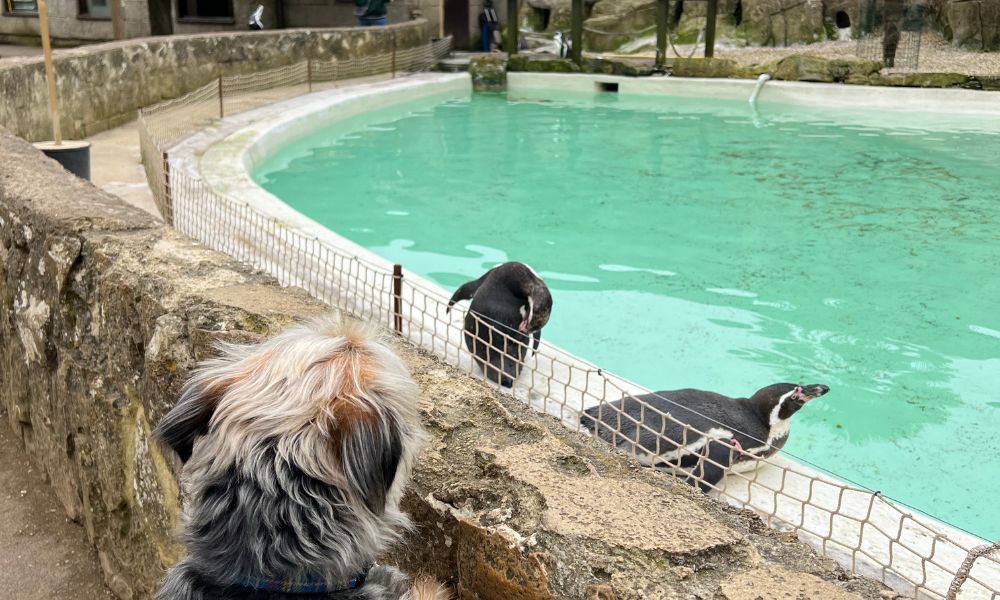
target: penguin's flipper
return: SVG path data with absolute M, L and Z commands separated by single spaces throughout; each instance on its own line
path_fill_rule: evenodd
M 540 345 L 541 331 L 540 329 L 532 333 L 533 341 L 532 345 L 533 349 L 532 354 L 536 355 Z
M 449 300 L 446 310 L 446 314 L 450 312 L 450 308 L 457 302 L 471 299 L 480 286 L 481 286 L 489 272 L 488 272 L 476 280 L 471 281 L 464 284 L 457 289 Z
M 711 440 L 708 445 L 708 456 L 703 455 L 697 465 L 691 470 L 691 474 L 686 481 L 689 485 L 697 485 L 702 491 L 707 493 L 713 489 L 723 477 L 735 458 L 735 450 L 720 440 Z

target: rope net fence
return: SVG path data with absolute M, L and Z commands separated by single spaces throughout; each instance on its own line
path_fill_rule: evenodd
M 357 317 L 384 324 L 405 339 L 476 376 L 495 384 L 513 380 L 512 395 L 538 410 L 557 418 L 570 429 L 594 433 L 641 462 L 699 486 L 723 502 L 755 511 L 769 525 L 793 533 L 853 573 L 879 578 L 900 592 L 917 598 L 981 600 L 1000 599 L 1000 551 L 973 535 L 944 526 L 874 491 L 848 483 L 778 453 L 766 459 L 755 456 L 770 449 L 766 440 L 754 440 L 748 449 L 731 441 L 737 430 L 726 423 L 702 432 L 689 425 L 691 410 L 559 349 L 465 310 L 463 304 L 449 305 L 449 294 L 429 281 L 378 258 L 353 255 L 331 242 L 302 232 L 264 210 L 212 189 L 198 173 L 173 165 L 167 152 L 183 137 L 212 124 L 222 116 L 349 79 L 367 78 L 428 69 L 449 51 L 448 39 L 380 56 L 297 64 L 257 74 L 225 77 L 181 97 L 139 111 L 140 146 L 150 185 L 163 218 L 178 230 L 212 248 L 274 276 L 284 285 L 301 287 L 328 304 Z M 719 473 L 740 456 L 756 468 L 744 471 L 731 470 L 720 480 Z

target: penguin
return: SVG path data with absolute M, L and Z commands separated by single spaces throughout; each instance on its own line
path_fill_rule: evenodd
M 263 5 L 258 5 L 251 15 L 249 19 L 248 24 L 249 29 L 254 30 L 262 30 L 263 28 L 262 17 L 264 9 Z
M 449 301 L 446 314 L 456 302 L 472 299 L 464 323 L 464 335 L 465 343 L 488 380 L 509 388 L 519 375 L 529 342 L 533 341 L 534 351 L 538 349 L 542 329 L 548 322 L 552 306 L 552 297 L 544 281 L 528 266 L 519 262 L 508 262 L 495 266 L 478 279 L 465 283 L 456 290 Z
M 799 385 L 788 383 L 776 383 L 760 389 L 749 398 L 732 398 L 708 391 L 689 389 L 663 391 L 631 397 L 590 407 L 581 416 L 580 423 L 591 432 L 622 449 L 630 452 L 634 449 L 640 462 L 648 466 L 672 470 L 679 467 L 688 473 L 686 482 L 707 492 L 715 486 L 730 469 L 738 472 L 752 467 L 755 460 L 772 456 L 785 445 L 789 434 L 789 419 L 808 402 L 827 393 L 830 387 L 821 384 Z M 674 419 L 667 419 L 660 413 L 669 413 Z M 686 428 L 677 421 L 691 426 Z
M 557 31 L 554 37 L 555 53 L 561 58 L 568 58 L 571 54 L 571 40 L 566 39 L 562 31 Z

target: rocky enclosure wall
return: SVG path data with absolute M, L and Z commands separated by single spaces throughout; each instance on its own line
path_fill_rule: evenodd
M 398 50 L 428 44 L 432 33 L 426 21 L 419 20 L 386 27 L 220 33 L 148 38 L 94 45 L 58 53 L 54 61 L 62 115 L 61 124 L 64 137 L 80 139 L 134 119 L 139 108 L 182 95 L 224 75 L 258 72 L 307 60 L 371 56 L 390 52 L 394 38 Z M 52 138 L 44 67 L 41 58 L 0 62 L 0 125 L 31 142 Z
M 844 35 L 857 37 L 866 20 L 873 14 L 882 15 L 886 11 L 884 0 L 718 0 L 717 39 L 728 39 L 752 45 L 783 46 L 837 39 Z M 902 2 L 908 6 L 917 6 L 928 30 L 936 30 L 956 46 L 972 50 L 1000 50 L 1000 3 L 996 0 L 926 0 Z M 587 51 L 604 52 L 615 50 L 625 43 L 643 36 L 655 35 L 655 0 L 585 0 L 587 19 L 585 23 L 584 46 Z M 537 31 L 553 32 L 570 28 L 571 0 L 526 0 L 521 9 L 521 22 Z M 704 26 L 707 6 L 702 2 L 671 2 L 670 20 L 675 42 L 693 43 Z M 549 16 L 543 28 L 542 13 Z M 838 24 L 851 24 L 841 31 Z
M 121 599 L 149 599 L 163 573 L 183 552 L 171 537 L 179 516 L 178 462 L 149 442 L 150 427 L 171 407 L 194 362 L 209 355 L 213 340 L 256 341 L 295 320 L 326 309 L 300 290 L 278 287 L 274 281 L 161 225 L 142 212 L 72 176 L 23 141 L 0 129 L 0 316 L 0 413 L 49 480 L 68 516 L 82 523 L 98 551 L 108 585 Z M 410 570 L 430 572 L 455 586 L 460 598 L 469 600 L 713 598 L 734 600 L 786 597 L 843 600 L 892 598 L 893 594 L 873 581 L 853 578 L 788 536 L 772 531 L 752 514 L 715 503 L 696 491 L 612 453 L 602 443 L 564 429 L 555 419 L 534 412 L 413 347 L 400 343 L 397 348 L 421 387 L 420 410 L 431 437 L 420 458 L 404 506 L 415 515 L 417 531 L 385 558 Z

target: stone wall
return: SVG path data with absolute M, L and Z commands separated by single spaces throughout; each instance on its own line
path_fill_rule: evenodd
M 717 40 L 755 46 L 788 46 L 849 37 L 859 38 L 866 15 L 878 15 L 879 25 L 884 11 L 885 0 L 718 0 Z M 907 0 L 904 4 L 912 9 L 912 14 L 922 14 L 927 31 L 938 31 L 956 46 L 972 50 L 1000 51 L 1000 0 Z M 627 43 L 655 34 L 655 2 L 651 0 L 594 0 L 593 10 L 585 23 L 584 46 L 587 51 L 598 52 L 612 51 Z M 674 43 L 693 43 L 705 26 L 706 6 L 704 2 L 672 3 L 670 17 Z M 521 16 L 524 23 L 539 29 L 533 10 L 550 8 L 552 17 L 547 32 L 569 27 L 569 0 L 527 0 Z M 851 24 L 841 30 L 837 26 L 838 12 Z M 636 45 L 633 49 L 652 50 L 650 46 Z M 875 30 L 881 34 L 881 25 Z
M 408 48 L 429 43 L 431 31 L 426 21 L 411 21 L 388 27 L 315 30 L 290 30 L 192 35 L 149 38 L 102 44 L 61 52 L 54 60 L 62 115 L 61 122 L 63 135 L 68 138 L 82 138 L 135 118 L 138 108 L 181 95 L 223 75 L 256 72 L 311 59 L 326 59 L 387 53 L 391 47 L 391 36 L 395 35 L 397 48 Z M 0 125 L 31 141 L 52 138 L 43 61 L 38 59 L 0 62 L 0 86 L 4 100 L 0 105 Z
M 162 453 L 148 438 L 152 426 L 170 408 L 195 361 L 210 355 L 213 340 L 254 341 L 325 307 L 299 290 L 278 287 L 273 281 L 158 224 L 146 214 L 70 175 L 23 141 L 0 129 L 0 318 L 0 412 L 50 482 L 69 517 L 82 523 L 98 551 L 109 587 L 122 599 L 148 599 L 163 571 L 182 554 L 171 535 L 179 514 L 176 458 Z M 788 536 L 772 531 L 752 514 L 711 501 L 697 491 L 611 453 L 603 443 L 563 428 L 554 418 L 537 413 L 402 342 L 397 349 L 421 386 L 420 411 L 431 436 L 420 458 L 405 503 L 419 526 L 406 542 L 384 558 L 410 570 L 430 572 L 453 585 L 462 600 L 615 599 L 795 597 L 852 600 L 893 598 L 893 594 L 873 581 L 851 577 Z
M 995 51 L 1000 50 L 1000 0 L 952 0 L 947 6 L 946 14 L 947 24 L 952 34 L 952 40 L 954 45 L 974 50 Z

